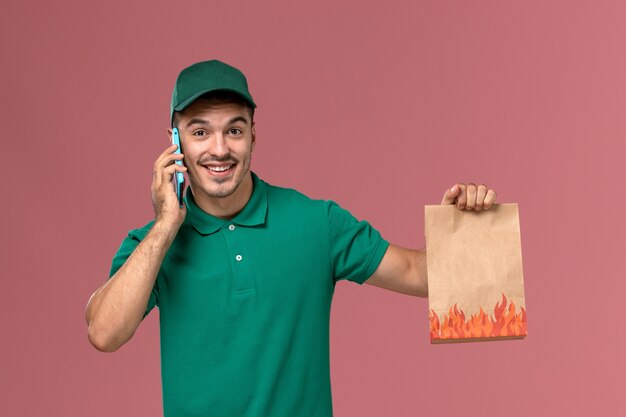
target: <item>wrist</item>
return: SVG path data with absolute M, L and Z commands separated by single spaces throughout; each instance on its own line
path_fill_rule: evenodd
M 160 219 L 156 219 L 150 231 L 152 233 L 160 237 L 160 238 L 164 238 L 170 242 L 173 241 L 180 227 L 180 224 L 171 221 Z

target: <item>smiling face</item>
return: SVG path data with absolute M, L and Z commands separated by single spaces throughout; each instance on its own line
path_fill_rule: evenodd
M 214 99 L 199 98 L 182 112 L 176 115 L 175 122 L 180 134 L 181 148 L 194 199 L 199 206 L 211 214 L 212 208 L 229 211 L 239 211 L 249 199 L 252 191 L 252 179 L 249 171 L 252 151 L 255 145 L 255 130 L 249 109 L 239 103 L 219 101 Z

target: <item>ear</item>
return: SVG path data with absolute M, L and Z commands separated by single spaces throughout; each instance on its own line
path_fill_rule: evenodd
M 169 142 L 171 145 L 172 141 L 172 128 L 168 128 L 167 131 L 169 139 Z
M 256 136 L 255 123 L 253 120 L 252 124 L 251 129 L 252 142 L 251 140 L 251 153 L 254 149 L 256 144 Z

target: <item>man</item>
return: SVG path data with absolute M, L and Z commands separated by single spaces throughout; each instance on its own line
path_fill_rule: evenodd
M 174 145 L 167 148 L 154 163 L 152 194 L 155 218 L 143 227 L 129 231 L 113 260 L 109 280 L 92 294 L 86 310 L 89 340 L 98 350 L 112 352 L 128 341 L 152 307 L 159 305 L 160 317 L 163 403 L 165 416 L 272 416 L 301 416 L 332 417 L 329 359 L 329 327 L 331 300 L 337 280 L 346 279 L 420 297 L 427 297 L 426 251 L 405 249 L 387 242 L 366 221 L 359 221 L 333 201 L 311 199 L 294 190 L 268 184 L 249 169 L 256 142 L 253 101 L 244 75 L 233 67 L 216 60 L 197 63 L 181 71 L 172 96 L 170 139 L 173 127 L 179 129 L 182 155 L 176 155 Z M 459 209 L 476 210 L 491 208 L 496 194 L 484 186 L 457 184 L 443 195 L 442 204 L 456 204 Z M 171 182 L 175 172 L 187 172 L 190 183 L 181 209 Z M 173 163 L 182 159 L 184 166 Z

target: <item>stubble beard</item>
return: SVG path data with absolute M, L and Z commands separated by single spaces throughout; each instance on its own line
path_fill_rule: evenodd
M 217 179 L 211 179 L 209 180 L 219 185 L 218 190 L 210 190 L 207 193 L 208 196 L 212 198 L 224 198 L 229 196 L 235 193 L 243 182 L 247 173 L 248 173 L 250 165 L 250 158 L 247 158 L 244 162 L 243 169 L 240 178 Z M 232 180 L 236 180 L 232 188 L 223 188 L 222 185 Z M 233 175 L 237 175 L 236 173 Z

